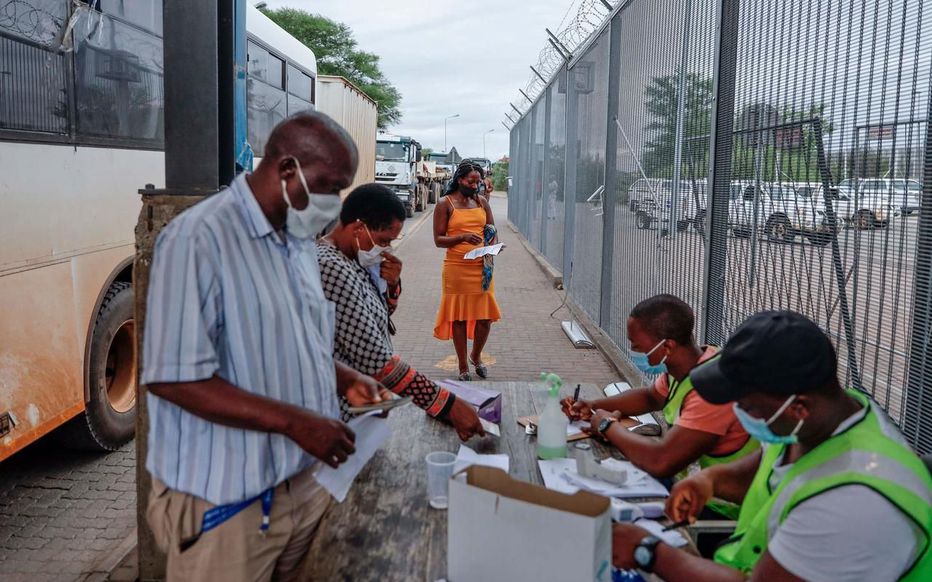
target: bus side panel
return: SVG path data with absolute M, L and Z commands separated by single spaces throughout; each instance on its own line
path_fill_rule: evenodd
M 0 461 L 84 410 L 85 351 L 100 300 L 107 284 L 121 262 L 133 254 L 134 230 L 141 206 L 138 190 L 147 184 L 164 185 L 164 153 L 153 151 L 29 144 L 0 142 L 0 355 L 0 414 L 12 410 L 18 423 L 11 433 L 0 440 Z
M 0 441 L 0 461 L 75 415 L 84 409 L 83 371 L 84 334 L 75 334 L 74 292 L 71 262 L 66 262 L 0 277 L 0 302 L 3 312 L 0 322 L 0 413 L 12 412 L 17 423 L 11 432 Z

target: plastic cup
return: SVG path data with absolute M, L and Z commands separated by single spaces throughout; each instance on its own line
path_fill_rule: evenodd
M 428 498 L 430 506 L 437 509 L 446 509 L 448 506 L 448 497 L 449 481 L 452 476 L 456 459 L 456 455 L 448 452 L 432 452 L 426 456 L 427 469 L 428 473 Z

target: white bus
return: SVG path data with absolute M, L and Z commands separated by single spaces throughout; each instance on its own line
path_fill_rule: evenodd
M 135 226 L 141 206 L 138 190 L 146 185 L 164 186 L 162 0 L 101 0 L 77 7 L 69 0 L 0 0 L 0 395 L 0 461 L 63 424 L 62 440 L 82 448 L 113 450 L 131 439 L 135 426 L 136 380 L 132 277 Z M 270 129 L 287 115 L 314 107 L 317 70 L 314 53 L 249 5 L 247 16 L 248 54 L 248 139 L 259 157 Z

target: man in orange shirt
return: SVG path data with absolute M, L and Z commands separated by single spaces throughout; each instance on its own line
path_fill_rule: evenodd
M 693 389 L 690 373 L 697 365 L 717 356 L 719 349 L 711 346 L 699 347 L 694 336 L 694 313 L 686 303 L 673 295 L 661 294 L 642 301 L 631 311 L 626 325 L 634 363 L 645 374 L 658 376 L 653 386 L 630 390 L 618 396 L 592 401 L 574 401 L 568 398 L 563 401 L 564 412 L 573 420 L 590 420 L 592 432 L 601 436 L 620 450 L 632 463 L 657 478 L 668 478 L 684 471 L 692 463 L 697 461 L 703 467 L 735 460 L 757 449 L 759 444 L 748 436 L 729 405 L 714 405 L 706 401 Z M 619 418 L 661 411 L 671 428 L 659 439 L 632 433 L 616 422 Z M 730 518 L 737 516 L 737 507 L 730 504 L 714 502 L 709 506 Z

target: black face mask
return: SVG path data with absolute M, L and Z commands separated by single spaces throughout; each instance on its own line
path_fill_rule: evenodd
M 458 189 L 461 194 L 467 197 L 472 197 L 478 193 L 478 188 L 473 188 L 459 183 Z

